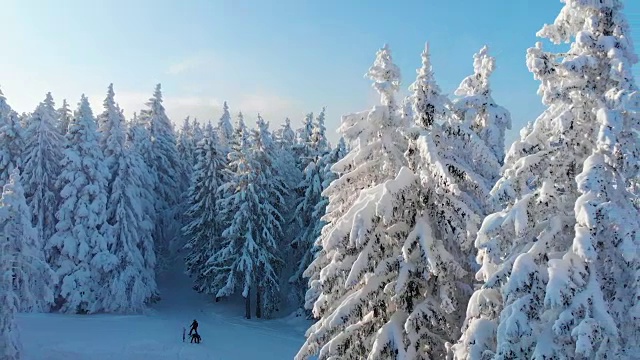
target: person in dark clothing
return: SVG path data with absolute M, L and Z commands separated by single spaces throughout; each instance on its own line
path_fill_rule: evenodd
M 194 319 L 191 325 L 190 331 L 189 334 L 190 335 L 195 332 L 195 334 L 197 334 L 198 324 L 198 322 Z

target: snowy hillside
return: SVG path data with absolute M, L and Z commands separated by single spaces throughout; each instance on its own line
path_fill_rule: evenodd
M 240 309 L 230 301 L 214 303 L 205 295 L 199 294 L 190 288 L 191 281 L 178 271 L 170 271 L 168 276 L 159 277 L 159 286 L 164 298 L 146 314 L 129 316 L 105 315 L 22 314 L 17 317 L 20 335 L 24 348 L 23 360 L 131 360 L 154 359 L 160 360 L 253 359 L 292 359 L 304 341 L 304 332 L 310 323 L 298 317 L 264 321 L 257 319 L 248 320 L 243 318 L 242 302 L 238 302 Z M 182 327 L 187 327 L 194 318 L 200 323 L 199 332 L 203 339 L 201 344 L 182 343 Z

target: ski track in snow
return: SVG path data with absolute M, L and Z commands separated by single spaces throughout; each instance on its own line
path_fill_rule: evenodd
M 199 360 L 254 359 L 275 360 L 292 359 L 304 341 L 304 332 L 311 322 L 297 318 L 285 318 L 273 320 L 244 319 L 244 305 L 227 299 L 215 304 L 209 296 L 198 293 L 191 289 L 191 280 L 181 272 L 181 267 L 158 277 L 162 300 L 143 315 L 107 315 L 19 314 L 17 318 L 22 343 L 24 360 L 141 360 L 145 359 L 164 360 Z M 189 336 L 182 342 L 183 327 L 188 331 L 192 319 L 198 319 L 202 344 L 191 344 Z

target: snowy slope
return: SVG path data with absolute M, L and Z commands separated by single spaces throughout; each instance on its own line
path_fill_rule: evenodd
M 25 360 L 77 360 L 81 359 L 106 360 L 170 359 L 174 360 L 237 359 L 292 359 L 304 341 L 304 333 L 310 322 L 295 317 L 275 320 L 244 319 L 244 302 L 230 300 L 214 304 L 209 297 L 197 293 L 190 288 L 191 282 L 178 268 L 158 280 L 163 299 L 144 315 L 123 316 L 111 315 L 92 315 L 24 314 L 18 316 L 18 324 L 23 345 Z M 182 343 L 182 329 L 189 326 L 194 317 L 200 323 L 199 332 L 203 339 L 201 344 Z

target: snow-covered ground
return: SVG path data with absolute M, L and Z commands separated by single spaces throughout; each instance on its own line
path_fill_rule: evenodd
M 152 359 L 157 360 L 254 359 L 275 360 L 292 359 L 304 341 L 304 332 L 311 322 L 294 317 L 273 320 L 245 319 L 243 303 L 229 301 L 214 303 L 206 295 L 198 294 L 190 288 L 191 281 L 178 270 L 169 273 L 158 280 L 163 299 L 146 314 L 129 316 L 99 315 L 22 314 L 18 316 L 18 324 L 23 345 L 25 360 L 77 360 L 81 359 L 100 360 L 133 360 Z M 193 318 L 199 321 L 199 332 L 203 339 L 201 344 L 182 343 L 182 329 L 188 328 Z

